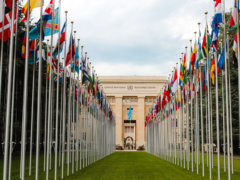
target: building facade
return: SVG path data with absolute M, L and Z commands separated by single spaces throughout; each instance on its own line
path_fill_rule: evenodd
M 116 145 L 122 146 L 125 149 L 136 149 L 140 146 L 145 145 L 146 140 L 145 129 L 145 118 L 150 109 L 153 105 L 153 103 L 160 94 L 160 92 L 166 82 L 166 77 L 158 76 L 100 76 L 99 79 L 102 88 L 107 97 L 110 104 L 113 110 L 115 116 L 116 126 Z M 128 113 L 131 107 L 132 113 L 131 119 L 128 119 Z

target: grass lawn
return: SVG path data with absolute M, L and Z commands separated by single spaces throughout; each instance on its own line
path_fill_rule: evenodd
M 163 180 L 170 179 L 176 180 L 198 179 L 208 179 L 208 168 L 205 168 L 206 172 L 206 177 L 204 178 L 201 175 L 201 164 L 199 167 L 199 175 L 197 175 L 195 169 L 193 173 L 185 169 L 170 163 L 152 155 L 145 152 L 117 152 L 89 166 L 74 174 L 71 174 L 71 163 L 70 166 L 70 176 L 66 178 L 66 167 L 65 170 L 65 179 L 69 180 L 82 179 L 107 179 L 111 180 L 118 179 L 155 179 Z M 18 157 L 13 159 L 12 174 L 12 179 L 19 179 L 19 161 Z M 235 159 L 234 163 L 235 167 L 235 172 L 233 176 L 232 174 L 232 179 L 240 179 L 240 159 Z M 40 170 L 39 175 L 39 179 L 45 179 L 45 174 L 43 171 L 43 159 L 41 156 Z M 216 156 L 214 158 L 214 162 L 213 179 L 217 179 Z M 26 174 L 25 179 L 34 179 L 34 167 L 33 170 L 33 176 L 31 177 L 28 176 L 28 160 L 26 160 Z M 221 169 L 221 179 L 227 179 L 227 173 L 223 173 L 223 166 Z M 49 179 L 54 179 L 54 164 L 50 173 Z M 0 160 L 0 176 L 2 179 L 2 170 L 3 164 L 2 160 Z M 60 168 L 58 168 L 58 179 L 60 179 Z M 35 165 L 35 160 L 33 160 L 33 165 Z M 221 161 L 221 165 L 223 165 L 223 161 Z M 54 163 L 52 160 L 52 164 Z

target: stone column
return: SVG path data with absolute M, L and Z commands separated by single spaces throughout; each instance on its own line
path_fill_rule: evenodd
M 122 112 L 122 96 L 117 96 L 115 97 L 116 101 L 115 100 L 116 106 L 115 107 L 116 113 L 116 118 L 115 116 L 116 120 L 116 144 L 118 144 L 122 146 L 123 146 L 123 127 Z
M 138 146 L 145 145 L 145 141 L 144 138 L 145 136 L 144 129 L 145 107 L 145 96 L 139 96 L 138 99 L 138 114 L 136 124 L 136 148 L 138 148 Z

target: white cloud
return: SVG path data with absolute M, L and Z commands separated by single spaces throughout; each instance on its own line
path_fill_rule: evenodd
M 189 39 L 194 39 L 194 31 L 198 31 L 198 27 L 197 23 L 201 21 L 201 30 L 205 25 L 205 11 L 209 11 L 208 20 L 213 14 L 214 1 L 204 0 L 173 0 L 169 1 L 163 0 L 89 0 L 85 1 L 75 0 L 62 0 L 62 23 L 64 20 L 64 11 L 68 10 L 68 21 L 74 20 L 74 27 L 77 31 L 77 36 L 81 38 L 81 41 L 93 62 L 99 75 L 155 75 L 166 75 L 170 72 L 184 50 L 186 45 L 189 45 Z M 226 10 L 232 6 L 233 0 L 226 0 Z M 39 10 L 35 11 L 36 16 L 39 16 Z M 45 1 L 46 6 L 50 0 Z M 70 30 L 68 27 L 68 34 Z

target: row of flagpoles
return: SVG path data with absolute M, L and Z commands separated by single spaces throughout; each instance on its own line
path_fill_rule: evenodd
M 48 6 L 44 9 L 43 0 L 28 0 L 19 12 L 20 2 L 16 0 L 0 0 L 0 8 L 1 50 L 0 73 L 0 97 L 6 98 L 6 104 L 4 104 L 0 98 L 0 106 L 6 106 L 4 125 L 4 130 L 3 153 L 4 157 L 3 172 L 3 180 L 11 179 L 12 173 L 12 157 L 14 150 L 14 146 L 13 131 L 16 120 L 14 114 L 16 90 L 16 75 L 17 47 L 19 19 L 23 13 L 25 17 L 20 21 L 25 23 L 26 29 L 22 45 L 21 56 L 25 61 L 24 84 L 24 91 L 22 105 L 22 111 L 21 138 L 20 144 L 21 148 L 20 159 L 20 179 L 25 179 L 26 173 L 26 149 L 29 148 L 29 176 L 32 176 L 32 169 L 35 168 L 35 179 L 40 179 L 39 174 L 41 161 L 44 161 L 43 166 L 43 170 L 46 174 L 46 179 L 49 179 L 49 174 L 52 167 L 52 160 L 54 160 L 54 179 L 61 177 L 63 179 L 65 175 L 70 176 L 70 171 L 73 173 L 114 152 L 115 150 L 115 122 L 112 111 L 91 63 L 87 54 L 80 45 L 80 39 L 76 40 L 76 31 L 73 31 L 73 21 L 68 29 L 67 11 L 65 11 L 65 21 L 61 29 L 61 0 L 58 1 L 58 7 L 56 8 L 55 0 L 51 0 Z M 3 61 L 5 61 L 3 54 L 5 41 L 9 41 L 8 67 L 7 94 L 2 94 L 2 81 Z M 30 15 L 33 9 L 40 6 L 40 18 L 33 28 L 30 22 Z M 29 92 L 29 66 L 32 66 L 33 71 L 32 78 L 32 93 Z M 67 46 L 67 30 L 70 30 L 69 46 Z M 33 149 L 36 149 L 35 156 L 35 167 L 32 163 L 34 155 Z M 56 47 L 53 46 L 55 34 L 57 35 Z M 29 111 L 32 112 L 30 118 L 26 117 Z M 31 108 L 28 102 L 28 98 L 31 98 Z M 30 123 L 30 133 L 27 133 L 27 129 Z M 41 150 L 43 145 L 43 158 L 41 158 Z M 48 69 L 43 69 L 45 61 Z M 34 137 L 33 132 L 36 132 L 36 139 L 34 142 Z M 4 13 L 6 8 L 10 10 L 8 13 Z M 48 35 L 50 39 L 45 40 Z M 42 78 L 47 78 L 43 82 Z
M 195 32 L 195 41 L 190 40 L 189 69 L 186 68 L 188 48 L 185 46 L 185 53 L 182 53 L 180 60 L 180 70 L 178 71 L 178 63 L 170 75 L 169 80 L 147 116 L 145 121 L 147 142 L 147 152 L 155 155 L 170 162 L 198 173 L 202 164 L 202 176 L 206 175 L 206 168 L 209 168 L 209 178 L 212 179 L 212 173 L 214 166 L 213 156 L 214 150 L 214 142 L 216 142 L 217 159 L 217 178 L 221 180 L 220 171 L 221 167 L 220 160 L 220 136 L 223 137 L 223 159 L 224 173 L 227 169 L 228 179 L 230 180 L 231 176 L 234 172 L 233 161 L 233 131 L 231 82 L 230 71 L 229 37 L 230 33 L 226 31 L 225 0 L 216 0 L 214 3 L 214 15 L 211 24 L 211 36 L 209 33 L 207 17 L 208 13 L 206 11 L 206 22 L 203 39 L 201 36 L 200 27 L 200 23 L 198 23 L 199 27 L 199 33 Z M 239 97 L 240 99 L 240 78 L 239 23 L 239 0 L 234 0 L 234 4 L 229 26 L 232 34 L 235 34 L 233 44 L 233 53 L 234 63 L 238 62 L 238 78 L 239 82 L 238 87 Z M 220 107 L 222 110 L 222 127 L 220 126 L 219 111 Z M 214 105 L 215 103 L 216 113 L 213 113 Z M 214 124 L 216 128 L 216 133 L 213 129 Z M 215 94 L 211 89 L 215 88 Z M 221 91 L 222 97 L 218 96 Z M 214 135 L 217 140 L 214 141 Z M 218 102 L 220 97 L 221 103 Z M 240 111 L 240 103 L 239 105 L 239 113 Z

